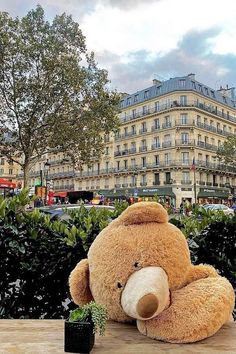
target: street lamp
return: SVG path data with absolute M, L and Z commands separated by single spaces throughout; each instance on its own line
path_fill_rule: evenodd
M 48 160 L 48 158 L 44 165 L 45 182 L 46 186 L 45 191 L 45 205 L 47 205 L 47 196 L 48 190 L 47 192 L 48 186 L 47 186 L 48 184 L 48 174 L 50 167 L 51 164 L 50 163 Z

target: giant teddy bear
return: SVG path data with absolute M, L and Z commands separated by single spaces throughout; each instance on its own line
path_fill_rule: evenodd
M 82 305 L 94 299 L 98 303 L 105 305 L 111 319 L 120 322 L 127 322 L 137 319 L 137 327 L 141 333 L 155 339 L 176 343 L 188 343 L 198 341 L 210 336 L 217 332 L 225 322 L 231 318 L 234 305 L 234 291 L 228 280 L 220 276 L 212 266 L 206 265 L 199 265 L 195 266 L 191 264 L 189 249 L 185 238 L 180 230 L 168 222 L 168 216 L 166 211 L 160 204 L 153 202 L 140 202 L 129 207 L 115 220 L 108 225 L 98 236 L 92 245 L 88 253 L 88 258 L 80 261 L 70 275 L 69 282 L 71 295 L 75 303 Z

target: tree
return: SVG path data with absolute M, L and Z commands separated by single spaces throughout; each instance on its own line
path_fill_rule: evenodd
M 103 135 L 116 130 L 118 126 L 117 109 L 120 95 L 107 89 L 108 75 L 106 71 L 98 68 L 94 58 L 94 54 L 87 51 L 84 37 L 77 23 L 73 21 L 71 16 L 64 14 L 55 17 L 51 23 L 45 20 L 43 7 L 38 6 L 22 18 L 11 18 L 8 13 L 0 12 L 0 128 L 1 132 L 0 147 L 0 154 L 21 165 L 24 173 L 24 185 L 28 186 L 29 173 L 32 166 L 41 156 L 51 152 L 64 152 L 72 158 L 73 162 L 82 167 L 84 163 L 89 164 L 94 157 L 99 157 L 103 149 L 104 143 Z
M 236 161 L 236 137 L 234 136 L 229 136 L 224 142 L 222 146 L 218 149 L 217 156 L 221 162 L 225 163 L 227 165 L 235 165 Z

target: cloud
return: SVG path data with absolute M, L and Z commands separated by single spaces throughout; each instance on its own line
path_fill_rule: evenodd
M 191 72 L 195 73 L 197 80 L 215 89 L 219 88 L 220 85 L 224 86 L 227 84 L 234 86 L 236 82 L 235 64 L 236 58 L 236 54 L 216 54 L 212 52 L 211 39 L 217 36 L 220 30 L 217 27 L 206 31 L 191 31 L 187 33 L 177 45 L 177 47 L 164 55 L 157 55 L 153 56 L 150 52 L 143 50 L 130 53 L 126 62 L 124 62 L 122 56 L 109 52 L 98 53 L 97 58 L 100 65 L 108 68 L 112 86 L 123 92 L 131 93 L 152 85 L 152 80 L 156 75 L 166 79 L 177 76 L 184 76 Z

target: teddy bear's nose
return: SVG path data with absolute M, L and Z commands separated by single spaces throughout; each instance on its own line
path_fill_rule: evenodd
M 164 270 L 160 267 L 156 267 L 150 266 L 142 269 L 133 273 L 129 278 L 122 293 L 121 300 L 121 304 L 124 311 L 131 317 L 142 320 L 146 320 L 152 318 L 156 316 L 166 308 L 169 304 L 169 292 L 168 279 L 167 275 Z
M 159 302 L 157 298 L 154 294 L 150 293 L 143 296 L 138 302 L 136 309 L 139 316 L 144 319 L 147 319 L 151 317 L 157 312 L 158 308 Z

